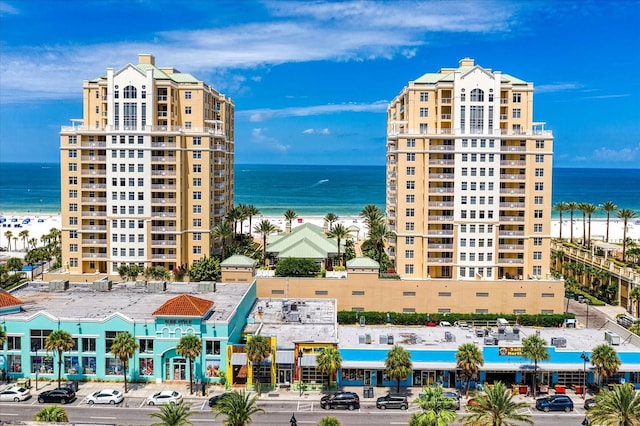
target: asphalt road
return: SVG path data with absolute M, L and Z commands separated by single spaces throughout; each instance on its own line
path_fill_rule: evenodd
M 602 327 L 607 321 L 607 316 L 598 310 L 586 304 L 570 299 L 564 298 L 564 307 L 566 310 L 568 305 L 568 312 L 576 315 L 576 319 L 581 323 L 586 325 L 587 328 L 598 329 Z
M 406 425 L 411 414 L 419 410 L 413 406 L 408 411 L 394 410 L 381 411 L 368 404 L 352 412 L 340 410 L 322 410 L 317 402 L 305 402 L 285 401 L 281 402 L 261 402 L 259 406 L 267 412 L 253 416 L 253 425 L 275 425 L 286 426 L 290 424 L 291 415 L 295 415 L 298 425 L 315 425 L 322 417 L 330 415 L 339 419 L 344 426 L 357 425 L 379 426 L 398 425 Z M 151 425 L 154 421 L 150 414 L 159 411 L 158 407 L 151 407 L 145 404 L 143 398 L 127 398 L 125 402 L 116 406 L 104 405 L 89 406 L 84 401 L 79 400 L 64 406 L 72 423 L 87 425 Z M 0 403 L 0 424 L 32 421 L 36 413 L 46 404 L 39 404 L 34 398 L 19 403 L 7 402 Z M 580 425 L 585 414 L 580 401 L 576 401 L 576 410 L 571 413 L 541 413 L 532 408 L 525 411 L 531 414 L 536 425 L 557 426 L 560 422 L 566 425 Z M 196 426 L 203 425 L 221 425 L 223 417 L 216 418 L 207 405 L 201 401 L 187 399 L 193 413 L 189 420 Z M 461 409 L 458 414 L 464 414 Z

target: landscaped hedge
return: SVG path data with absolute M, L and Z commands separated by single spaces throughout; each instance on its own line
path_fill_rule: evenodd
M 524 314 L 520 315 L 510 314 L 469 314 L 449 313 L 445 314 L 437 313 L 406 313 L 384 312 L 366 312 L 340 311 L 337 316 L 338 324 L 351 324 L 358 323 L 361 317 L 365 318 L 366 325 L 380 325 L 389 323 L 393 325 L 419 325 L 423 326 L 429 321 L 434 321 L 437 325 L 441 321 L 447 321 L 452 324 L 457 321 L 466 321 L 470 325 L 474 325 L 471 323 L 495 324 L 496 318 L 504 318 L 513 324 L 517 323 L 523 326 L 556 327 L 561 326 L 565 319 L 575 319 L 575 315 L 570 313 L 556 314 Z

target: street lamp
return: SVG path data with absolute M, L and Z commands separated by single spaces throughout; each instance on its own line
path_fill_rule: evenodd
M 580 357 L 583 361 L 583 389 L 582 398 L 585 399 L 586 389 L 586 365 L 590 360 L 588 355 L 583 351 Z
M 36 381 L 35 382 L 36 391 L 38 391 L 38 379 L 39 375 L 40 365 L 36 365 L 35 378 Z M 37 360 L 38 356 L 39 344 L 35 343 L 33 344 L 32 345 L 32 351 L 35 352 L 35 356 Z
M 303 381 L 302 380 L 302 368 L 301 361 L 303 357 L 303 351 L 300 349 L 298 353 L 298 357 L 299 377 L 299 396 L 302 396 L 303 391 L 302 388 Z
M 294 414 L 292 414 L 292 416 L 290 420 L 290 426 L 297 426 L 297 421 Z

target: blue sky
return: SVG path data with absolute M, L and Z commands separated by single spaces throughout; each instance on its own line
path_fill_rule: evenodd
M 640 168 L 640 81 L 635 74 L 640 70 L 640 1 L 355 1 L 333 2 L 221 0 L 214 1 L 116 0 L 73 1 L 63 0 L 0 0 L 0 161 L 58 162 L 59 128 L 82 116 L 82 81 L 106 74 L 106 67 L 118 68 L 137 61 L 138 53 L 153 53 L 159 66 L 171 66 L 197 76 L 234 100 L 236 107 L 236 163 L 384 165 L 386 106 L 408 82 L 442 67 L 454 67 L 462 57 L 474 58 L 477 64 L 535 83 L 534 120 L 545 121 L 555 136 L 555 166 Z

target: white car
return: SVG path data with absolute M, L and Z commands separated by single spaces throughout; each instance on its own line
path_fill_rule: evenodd
M 0 401 L 12 401 L 17 402 L 25 400 L 31 397 L 30 390 L 22 387 L 16 386 L 10 386 L 5 388 L 0 391 Z
M 86 400 L 88 404 L 117 404 L 123 401 L 124 397 L 123 393 L 117 390 L 109 389 L 104 389 L 87 396 Z
M 161 405 L 170 404 L 175 405 L 181 403 L 183 399 L 182 395 L 180 392 L 169 390 L 165 390 L 155 394 L 148 398 L 148 405 Z

